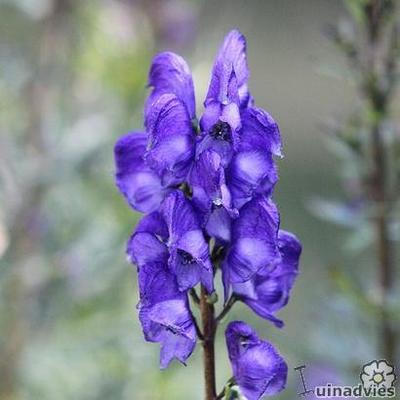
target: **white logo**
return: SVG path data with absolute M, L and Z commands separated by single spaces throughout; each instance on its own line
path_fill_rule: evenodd
M 361 383 L 356 386 L 346 386 L 334 385 L 329 383 L 324 386 L 316 386 L 313 390 L 309 390 L 299 395 L 304 395 L 310 393 L 314 393 L 316 398 L 349 398 L 353 399 L 358 398 L 366 398 L 370 397 L 377 398 L 394 398 L 396 394 L 396 390 L 394 384 L 396 380 L 396 376 L 392 365 L 388 364 L 386 360 L 374 360 L 364 365 L 360 374 Z M 301 372 L 304 388 L 305 386 L 304 378 Z M 300 367 L 304 369 L 304 366 Z
M 394 386 L 394 383 L 396 379 L 396 376 L 394 372 L 394 367 L 387 363 L 386 360 L 375 360 L 363 366 L 363 369 L 360 375 L 360 378 L 365 389 L 373 387 L 382 388 L 388 389 Z

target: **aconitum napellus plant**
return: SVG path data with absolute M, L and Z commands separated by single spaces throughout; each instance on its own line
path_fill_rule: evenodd
M 148 84 L 151 90 L 145 104 L 144 117 L 145 132 L 132 132 L 120 138 L 115 145 L 116 184 L 132 208 L 145 214 L 138 224 L 127 244 L 128 259 L 137 266 L 140 301 L 138 305 L 139 317 L 146 341 L 160 343 L 160 368 L 166 368 L 174 358 L 185 364 L 198 342 L 202 343 L 204 354 L 205 393 L 207 400 L 239 398 L 253 400 L 278 393 L 285 387 L 288 367 L 279 352 L 244 322 L 236 321 L 228 323 L 225 335 L 233 375 L 219 395 L 216 390 L 214 341 L 217 329 L 235 302 L 241 301 L 258 315 L 280 328 L 284 324 L 275 314 L 288 303 L 291 289 L 297 275 L 301 245 L 293 234 L 280 229 L 280 216 L 272 197 L 278 176 L 275 158 L 282 156 L 280 131 L 277 124 L 267 112 L 257 107 L 248 89 L 248 72 L 245 37 L 234 29 L 226 37 L 216 57 L 201 117 L 197 120 L 193 82 L 189 67 L 183 58 L 171 52 L 160 53 L 153 60 L 149 73 Z M 224 290 L 222 310 L 216 315 L 218 297 L 215 291 L 217 280 L 221 278 Z M 203 324 L 196 322 L 196 306 Z

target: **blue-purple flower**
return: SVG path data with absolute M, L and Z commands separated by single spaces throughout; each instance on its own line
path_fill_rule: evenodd
M 169 192 L 170 188 L 176 187 L 184 182 L 191 166 L 194 155 L 195 132 L 193 127 L 192 120 L 195 116 L 195 104 L 193 84 L 190 71 L 185 61 L 179 55 L 165 51 L 154 58 L 149 75 L 149 86 L 154 88 L 147 100 L 145 110 L 145 121 L 146 133 L 132 133 L 120 138 L 115 147 L 116 177 L 116 184 L 131 206 L 141 212 L 150 212 L 156 210 L 162 200 Z
M 230 244 L 227 249 L 227 253 L 223 265 L 223 278 L 226 295 L 229 293 L 231 284 L 249 281 L 256 273 L 262 269 L 272 271 L 281 260 L 281 255 L 278 245 L 279 215 L 277 208 L 271 199 L 258 196 L 241 208 L 239 217 L 233 222 L 232 229 L 232 239 Z
M 147 135 L 144 133 L 134 132 L 121 137 L 115 145 L 116 183 L 119 189 L 126 199 L 132 208 L 142 212 L 147 212 L 155 210 L 159 205 L 168 189 L 163 187 L 159 176 L 153 171 L 149 167 L 144 160 L 147 142 Z
M 301 245 L 294 235 L 280 229 L 280 214 L 273 200 L 274 187 L 279 177 L 274 157 L 282 157 L 280 132 L 277 124 L 267 112 L 255 106 L 248 88 L 248 72 L 245 37 L 234 29 L 226 37 L 216 57 L 212 70 L 210 83 L 199 124 L 196 118 L 194 88 L 190 70 L 183 58 L 171 52 L 162 52 L 153 59 L 148 80 L 151 91 L 146 101 L 144 113 L 145 133 L 133 132 L 120 138 L 115 147 L 116 184 L 132 208 L 147 214 L 140 221 L 130 239 L 127 248 L 128 259 L 137 266 L 140 298 L 138 306 L 140 320 L 146 341 L 161 343 L 160 364 L 163 369 L 175 358 L 184 364 L 193 351 L 197 339 L 210 340 L 198 326 L 190 308 L 189 290 L 196 301 L 197 286 L 201 286 L 202 311 L 209 310 L 207 303 L 216 301 L 213 295 L 217 269 L 221 267 L 226 306 L 239 299 L 260 316 L 281 327 L 284 323 L 274 315 L 287 304 L 298 270 Z M 259 338 L 252 328 L 242 322 L 231 322 L 226 331 L 226 339 L 235 381 L 247 400 L 256 400 L 265 395 L 274 395 L 285 387 L 287 365 L 271 344 Z M 212 329 L 225 314 L 223 310 L 221 316 L 210 321 L 203 318 L 203 323 Z
M 229 356 L 232 368 L 233 376 L 243 395 L 249 400 L 257 400 L 264 396 L 269 396 L 274 395 L 284 389 L 286 381 L 288 368 L 284 360 L 272 345 L 268 342 L 259 338 L 255 331 L 249 326 L 243 322 L 237 321 L 233 321 L 228 326 L 225 333 Z
M 157 238 L 167 234 L 167 229 L 159 215 L 155 212 L 145 217 L 139 225 L 137 231 L 130 239 L 127 250 L 128 255 L 136 264 L 138 268 L 138 277 L 140 301 L 138 305 L 140 320 L 146 340 L 152 342 L 159 342 L 161 345 L 160 364 L 162 368 L 166 368 L 171 361 L 175 358 L 184 363 L 194 349 L 196 342 L 196 334 L 186 293 L 179 290 L 176 277 L 170 270 L 168 266 L 168 249 Z
M 231 195 L 225 181 L 225 171 L 222 164 L 220 155 L 215 151 L 208 149 L 201 154 L 193 166 L 189 179 L 192 190 L 192 200 L 202 220 L 202 224 L 209 236 L 213 237 L 222 242 L 229 242 L 231 238 L 231 223 L 238 215 L 238 211 L 233 207 Z
M 274 315 L 278 311 L 288 303 L 291 290 L 298 273 L 299 258 L 301 253 L 301 245 L 297 238 L 292 234 L 281 229 L 278 234 L 278 246 L 281 256 L 281 260 L 272 270 L 266 265 L 254 275 L 251 279 L 244 282 L 232 284 L 232 289 L 235 296 L 245 303 L 256 313 L 262 317 L 271 321 L 278 327 L 283 327 L 283 322 Z
M 211 294 L 213 290 L 213 272 L 209 256 L 208 247 L 203 235 L 198 218 L 191 204 L 180 191 L 176 190 L 170 193 L 160 205 L 160 209 L 144 217 L 138 226 L 128 246 L 128 254 L 140 265 L 142 259 L 146 259 L 148 255 L 152 257 L 156 254 L 163 253 L 171 273 L 175 275 L 177 284 L 180 291 L 186 291 L 201 282 Z
M 213 67 L 211 79 L 207 95 L 204 102 L 205 110 L 201 118 L 200 123 L 202 133 L 201 142 L 199 148 L 200 152 L 204 148 L 213 148 L 219 152 L 225 165 L 230 160 L 231 152 L 237 144 L 237 134 L 241 126 L 240 109 L 246 107 L 249 103 L 250 93 L 249 95 L 247 84 L 249 73 L 247 65 L 246 46 L 246 41 L 243 35 L 237 30 L 233 30 L 226 37 L 218 53 Z

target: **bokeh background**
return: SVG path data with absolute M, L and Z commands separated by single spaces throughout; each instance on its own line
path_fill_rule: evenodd
M 379 356 L 376 349 L 376 324 L 372 315 L 356 302 L 340 271 L 347 270 L 365 290 L 373 295 L 374 259 L 368 228 L 354 234 L 346 230 L 346 216 L 317 202 L 315 198 L 343 198 L 339 174 L 347 165 L 331 153 L 325 131 L 329 121 L 346 117 L 356 102 L 355 89 L 349 84 L 347 64 L 323 33 L 326 26 L 347 16 L 340 0 L 218 0 L 0 0 L 0 399 L 5 400 L 178 400 L 202 398 L 201 347 L 197 348 L 186 367 L 175 363 L 165 372 L 158 369 L 159 345 L 144 342 L 136 313 L 137 293 L 135 268 L 125 261 L 125 241 L 140 217 L 127 206 L 113 185 L 113 144 L 120 135 L 131 130 L 141 130 L 147 73 L 152 58 L 159 50 L 172 50 L 187 58 L 194 75 L 199 111 L 205 94 L 214 57 L 225 34 L 236 26 L 246 35 L 251 73 L 250 88 L 259 106 L 268 110 L 279 123 L 284 142 L 285 158 L 279 162 L 280 178 L 275 197 L 280 207 L 283 227 L 298 234 L 304 247 L 299 278 L 289 305 L 280 314 L 287 324 L 281 331 L 254 315 L 243 306 L 235 305 L 230 318 L 241 318 L 254 325 L 260 334 L 277 345 L 290 367 L 287 390 L 275 398 L 293 400 L 299 388 L 299 378 L 292 368 L 306 363 L 306 377 L 315 384 L 335 381 L 356 385 L 361 365 Z M 217 346 L 219 388 L 231 375 L 221 329 Z M 315 216 L 336 213 L 342 228 Z

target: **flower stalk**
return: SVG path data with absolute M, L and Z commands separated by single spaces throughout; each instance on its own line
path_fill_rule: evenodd
M 215 343 L 216 323 L 214 315 L 215 313 L 215 305 L 208 301 L 208 293 L 203 285 L 201 288 L 201 294 L 200 303 L 203 331 L 203 351 L 204 369 L 205 391 L 205 400 L 215 400 L 216 396 L 216 385 L 215 362 Z

